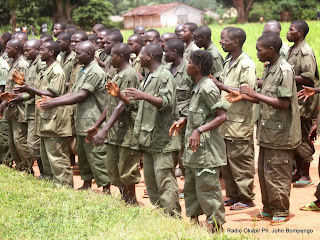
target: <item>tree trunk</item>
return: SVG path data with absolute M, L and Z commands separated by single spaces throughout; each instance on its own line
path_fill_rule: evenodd
M 13 34 L 15 31 L 17 22 L 16 21 L 16 9 L 11 9 L 11 16 L 12 26 L 13 32 L 12 30 Z
M 248 21 L 248 17 L 251 7 L 253 3 L 253 0 L 233 0 L 234 7 L 237 9 L 238 15 L 237 19 L 237 23 L 241 23 L 242 24 Z
M 78 4 L 72 5 L 70 2 L 70 0 L 51 0 L 50 2 L 52 6 L 54 9 L 54 11 L 52 19 L 55 23 L 60 21 L 62 22 L 69 23 L 67 24 L 72 23 L 71 15 L 72 11 L 76 8 Z

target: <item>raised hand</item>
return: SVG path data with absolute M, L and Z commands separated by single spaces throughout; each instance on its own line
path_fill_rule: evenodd
M 24 83 L 24 75 L 22 71 L 21 74 L 16 70 L 15 71 L 12 75 L 12 78 L 11 78 L 15 83 L 19 85 L 23 85 Z
M 303 98 L 305 99 L 303 101 L 305 102 L 307 99 L 315 94 L 315 92 L 314 88 L 305 86 L 301 86 L 305 89 L 300 90 L 297 94 L 299 100 Z
M 106 85 L 106 89 L 111 96 L 116 97 L 118 98 L 120 94 L 120 89 L 116 82 L 108 82 Z
M 228 93 L 225 97 L 225 99 L 231 103 L 239 101 L 243 99 L 243 98 L 239 91 L 234 91 L 229 89 L 229 95 Z

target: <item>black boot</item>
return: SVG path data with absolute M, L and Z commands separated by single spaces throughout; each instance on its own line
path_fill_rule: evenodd
M 135 191 L 135 185 L 127 185 L 126 187 L 125 185 L 126 193 L 124 196 L 125 197 L 125 201 L 128 205 L 129 204 L 133 205 L 138 204 Z
M 79 191 L 84 190 L 91 189 L 92 181 L 93 180 L 88 180 L 90 181 L 84 181 L 83 186 L 77 189 L 75 189 Z
M 105 186 L 103 186 L 103 188 L 102 193 L 104 194 L 111 195 L 110 186 L 110 184 L 109 184 Z

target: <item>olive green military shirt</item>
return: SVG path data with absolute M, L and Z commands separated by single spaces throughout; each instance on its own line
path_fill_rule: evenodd
M 6 80 L 9 70 L 10 67 L 9 66 L 7 62 L 6 62 L 2 56 L 0 56 L 0 86 L 5 86 L 6 84 Z M 3 113 L 0 119 L 0 121 L 6 121 L 5 118 L 5 114 Z
M 90 92 L 90 96 L 82 102 L 75 104 L 75 128 L 76 134 L 82 136 L 86 136 L 85 130 L 93 126 L 102 113 L 106 104 L 105 81 L 105 74 L 95 59 L 86 67 L 82 66 L 79 71 L 77 75 L 75 84 L 72 89 L 72 93 L 79 93 L 82 89 Z
M 211 43 L 211 45 L 206 50 L 210 52 L 213 58 L 213 64 L 211 69 L 211 73 L 214 77 L 219 78 L 223 69 L 224 61 L 224 60 L 220 52 L 214 44 L 215 43 Z
M 15 71 L 16 69 L 21 75 L 21 71 L 26 77 L 26 73 L 29 67 L 29 63 L 25 60 L 24 56 L 20 56 L 12 65 L 7 76 L 6 81 L 5 91 L 10 93 L 13 92 L 13 88 L 20 86 L 12 80 L 12 75 Z M 18 120 L 18 122 L 26 122 L 25 117 L 25 101 L 14 106 L 8 106 L 5 111 L 5 112 L 7 119 L 12 120 Z
M 252 139 L 253 135 L 254 127 L 254 103 L 247 101 L 240 101 L 232 103 L 228 102 L 225 98 L 228 92 L 222 91 L 221 94 L 221 101 L 226 105 L 228 109 L 227 114 L 227 121 L 220 126 L 220 131 L 225 139 L 234 140 L 238 139 L 241 140 L 247 140 Z M 225 61 L 224 68 L 219 79 L 219 81 L 228 86 L 233 87 L 239 87 L 245 85 L 247 85 L 255 89 L 257 85 L 256 70 L 255 65 L 252 59 L 244 52 L 234 61 L 234 62 L 230 68 L 231 57 Z
M 187 73 L 187 62 L 184 58 L 179 66 L 177 70 L 173 75 L 176 85 L 177 104 L 179 112 L 179 117 L 184 117 L 188 116 L 188 108 L 191 97 L 191 93 L 193 88 L 195 84 L 195 82 Z M 173 69 L 172 68 L 172 64 L 173 63 L 169 64 L 169 70 Z
M 192 41 L 185 49 L 183 57 L 185 59 L 188 61 L 190 60 L 191 55 L 193 51 L 199 50 L 198 46 L 193 42 L 195 41 Z
M 109 144 L 119 145 L 125 147 L 130 147 L 133 128 L 134 124 L 135 117 L 135 113 L 127 109 L 119 116 L 119 118 L 110 129 L 107 134 L 107 140 Z M 116 74 L 112 81 L 112 82 L 116 82 L 122 92 L 127 88 L 137 88 L 139 85 L 139 79 L 136 70 L 130 65 L 124 69 L 120 72 Z M 107 103 L 108 109 L 106 118 L 108 121 L 117 106 L 119 102 L 119 99 L 112 96 L 110 96 Z
M 60 53 L 57 57 L 57 61 L 59 62 L 61 66 L 64 71 L 67 83 L 68 82 L 70 81 L 70 77 L 73 65 L 75 60 L 76 54 L 73 50 L 68 56 L 66 56 L 66 52 L 60 52 Z
M 36 107 L 35 114 L 35 134 L 41 137 L 65 137 L 72 136 L 71 117 L 71 106 L 59 106 L 46 111 L 44 111 Z M 42 71 L 40 73 L 37 79 L 34 83 L 34 88 L 41 90 L 45 90 L 49 91 L 53 93 L 55 97 L 61 96 L 66 92 L 65 88 L 66 80 L 63 69 L 57 61 L 56 61 Z M 41 99 L 41 97 L 36 95 L 35 100 Z
M 33 86 L 41 70 L 42 70 L 46 67 L 46 63 L 41 61 L 40 55 L 39 54 L 36 58 L 31 64 L 28 70 L 27 69 L 27 74 L 25 78 L 26 83 L 30 86 Z M 35 118 L 35 98 L 31 98 L 31 99 L 26 101 L 25 104 L 25 114 L 26 120 L 34 120 Z
M 146 72 L 146 68 L 142 67 L 141 66 L 141 61 L 140 57 L 141 53 L 137 56 L 134 54 L 132 54 L 131 59 L 131 63 L 132 67 L 136 70 L 143 76 L 145 76 Z
M 289 55 L 290 47 L 286 42 L 282 42 L 282 46 L 280 50 L 280 54 L 283 58 L 287 59 L 288 55 Z
M 184 165 L 193 168 L 212 168 L 226 165 L 226 155 L 225 144 L 221 134 L 217 128 L 207 132 L 203 132 L 200 137 L 200 145 L 196 152 L 193 152 L 189 147 L 189 138 L 195 129 L 212 121 L 216 116 L 216 109 L 226 109 L 225 104 L 221 102 L 219 90 L 209 77 L 205 76 L 196 84 L 193 90 L 191 100 L 189 106 L 189 112 L 188 116 L 184 142 L 185 144 L 185 149 L 183 157 Z
M 165 65 L 160 65 L 154 72 L 145 77 L 139 87 L 139 89 L 154 96 L 162 98 L 163 104 L 160 110 L 145 100 L 135 101 L 130 104 L 136 106 L 138 103 L 138 109 L 135 121 L 131 144 L 131 148 L 134 149 L 144 151 L 149 153 L 164 152 L 162 153 L 175 151 L 180 149 L 180 139 L 177 137 L 169 137 L 169 130 L 175 120 L 177 120 L 179 115 L 177 105 L 175 82 L 171 73 L 167 70 Z
M 13 59 L 8 57 L 7 53 L 5 50 L 2 54 L 3 59 L 8 63 L 8 64 L 10 68 L 13 63 Z
M 304 41 L 300 45 L 295 48 L 291 47 L 289 55 L 287 59 L 288 63 L 292 65 L 294 72 L 296 76 L 301 76 L 310 79 L 314 83 L 314 87 L 319 87 L 319 76 L 317 64 L 315 56 L 310 46 Z M 319 95 L 317 94 L 307 99 L 304 103 L 303 99 L 299 100 L 300 117 L 306 119 L 314 119 L 317 117 L 319 104 Z M 303 89 L 302 85 L 297 85 L 297 92 Z
M 104 62 L 107 56 L 107 55 L 104 50 L 105 49 L 97 49 L 95 52 L 95 57 L 100 59 L 100 60 Z
M 263 75 L 263 83 L 261 91 L 261 94 L 275 98 L 288 98 L 290 101 L 290 107 L 287 109 L 277 109 L 267 104 L 260 101 L 259 108 L 259 116 L 257 130 L 257 136 L 258 144 L 263 147 L 277 149 L 293 149 L 299 145 L 301 141 L 301 131 L 297 93 L 297 89 L 294 77 L 294 72 L 291 65 L 280 56 L 276 63 L 272 66 L 267 67 Z
M 69 82 L 69 86 L 67 90 L 69 92 L 70 92 L 74 84 L 75 84 L 76 78 L 77 75 L 83 65 L 80 65 L 78 62 L 77 58 L 74 58 L 73 65 L 71 70 Z

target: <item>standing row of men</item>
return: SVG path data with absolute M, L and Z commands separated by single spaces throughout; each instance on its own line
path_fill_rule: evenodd
M 264 209 L 254 220 L 270 219 L 273 226 L 288 221 L 293 156 L 297 163 L 297 172 L 294 176 L 295 186 L 301 187 L 312 183 L 308 173 L 314 149 L 309 137 L 312 121 L 317 113 L 318 102 L 316 96 L 300 101 L 298 106 L 297 87 L 303 94 L 302 85 L 317 87 L 319 80 L 314 54 L 304 40 L 309 30 L 307 23 L 301 20 L 292 22 L 286 38 L 295 44 L 290 48 L 283 44 L 279 36 L 281 25 L 275 21 L 268 22 L 256 46 L 259 60 L 266 63 L 263 79 L 257 81 L 254 62 L 241 50 L 247 36 L 241 28 L 228 27 L 222 31 L 220 43 L 227 56 L 225 61 L 211 40 L 211 31 L 209 27 L 188 23 L 177 27 L 175 33 L 165 33 L 160 36 L 158 30 L 137 27 L 134 34 L 128 38 L 127 44 L 123 43 L 123 37 L 118 29 L 107 30 L 100 23 L 94 26 L 90 35 L 61 23 L 54 24 L 53 34 L 57 42 L 49 35 L 42 36 L 40 40 L 30 39 L 23 33 L 17 33 L 11 38 L 6 32 L 1 36 L 0 50 L 7 49 L 0 60 L 1 112 L 1 135 L 4 152 L 1 160 L 10 166 L 14 160 L 17 169 L 32 173 L 33 160 L 37 160 L 41 176 L 53 180 L 56 184 L 73 186 L 71 166 L 73 155 L 78 154 L 79 169 L 84 183 L 80 190 L 90 189 L 93 179 L 106 193 L 110 193 L 110 184 L 118 186 L 124 201 L 136 204 L 135 185 L 140 182 L 139 161 L 142 152 L 146 187 L 152 204 L 162 207 L 172 216 L 181 216 L 178 187 L 173 168 L 178 164 L 186 177 L 184 191 L 187 215 L 196 223 L 200 214 L 205 214 L 213 232 L 220 230 L 225 221 L 224 206 L 230 206 L 230 210 L 240 210 L 255 206 L 253 188 L 254 164 L 253 134 L 255 115 L 254 103 L 260 103 L 257 136 L 260 147 L 258 170 Z M 219 179 L 220 166 L 225 181 L 228 200 L 223 203 Z M 255 92 L 261 86 L 261 93 Z

